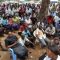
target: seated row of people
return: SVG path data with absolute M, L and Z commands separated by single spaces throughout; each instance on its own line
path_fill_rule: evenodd
M 14 32 L 14 33 L 12 32 L 9 33 L 9 35 L 6 37 L 6 39 L 5 39 L 5 45 L 6 45 L 6 47 L 8 49 L 8 48 L 12 48 L 17 56 L 18 56 L 19 59 L 23 59 L 22 57 L 24 57 L 24 60 L 26 56 L 27 56 L 28 54 L 27 54 L 28 52 L 26 48 L 28 48 L 29 45 L 31 47 L 34 48 L 35 46 L 33 42 L 31 42 L 31 40 L 29 40 L 29 38 L 27 36 L 24 35 L 22 33 L 18 35 L 17 33 Z M 59 38 L 55 38 L 55 39 L 53 39 L 51 42 L 50 41 L 49 39 L 48 40 L 46 36 L 44 36 L 44 34 L 42 34 L 39 36 L 36 37 L 36 39 L 39 41 L 39 44 L 41 44 L 42 46 L 47 46 L 49 50 L 50 49 L 51 51 L 54 52 L 55 54 L 57 54 L 57 55 L 60 54 L 60 41 L 59 41 Z M 39 34 L 43 32 L 41 30 L 39 30 Z M 37 31 L 39 28 L 37 28 Z M 34 34 L 36 30 L 34 31 Z M 38 35 L 38 32 L 36 33 Z M 27 55 L 24 55 L 26 53 Z M 44 37 L 46 37 L 44 38 Z M 49 43 L 51 43 L 49 44 Z M 45 44 L 47 44 L 45 45 Z M 42 36 L 41 36 L 42 35 Z M 47 43 L 48 43 L 48 44 Z

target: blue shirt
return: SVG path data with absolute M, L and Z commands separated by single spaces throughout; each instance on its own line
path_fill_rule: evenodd
M 8 20 L 6 19 L 2 21 L 2 25 L 7 25 L 8 24 Z
M 24 30 L 22 33 L 23 35 L 27 37 L 31 35 L 29 30 Z

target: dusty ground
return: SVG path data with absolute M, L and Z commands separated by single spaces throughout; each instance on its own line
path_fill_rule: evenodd
M 36 44 L 35 49 L 29 48 L 28 47 L 29 53 L 27 54 L 29 54 L 27 59 L 25 60 L 39 60 L 39 58 L 42 54 L 46 52 L 46 49 L 42 49 L 39 44 Z M 4 41 L 5 37 L 0 37 L 0 41 L 4 42 L 2 41 Z M 5 43 L 1 43 L 3 44 Z
M 46 49 L 41 49 L 39 45 L 36 45 L 35 49 L 33 49 L 29 48 L 29 52 L 32 52 L 30 53 L 29 54 L 28 59 L 26 60 L 39 60 L 39 57 L 46 52 Z

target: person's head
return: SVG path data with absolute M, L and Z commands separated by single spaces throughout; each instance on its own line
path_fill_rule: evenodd
M 49 57 L 53 60 L 55 60 L 56 56 L 56 54 L 52 51 L 49 49 L 47 49 L 47 53 L 48 57 Z
M 55 37 L 54 39 L 54 43 L 57 44 L 59 44 L 59 37 Z

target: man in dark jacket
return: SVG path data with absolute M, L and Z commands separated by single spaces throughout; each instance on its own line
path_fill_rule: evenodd
M 19 59 L 20 59 L 24 60 L 25 58 L 28 54 L 28 52 L 26 48 L 24 47 L 26 46 L 22 46 L 20 43 L 19 44 L 17 40 L 19 39 L 14 35 L 16 34 L 9 32 L 9 34 L 7 38 L 5 40 L 5 44 L 7 48 L 12 48 Z

